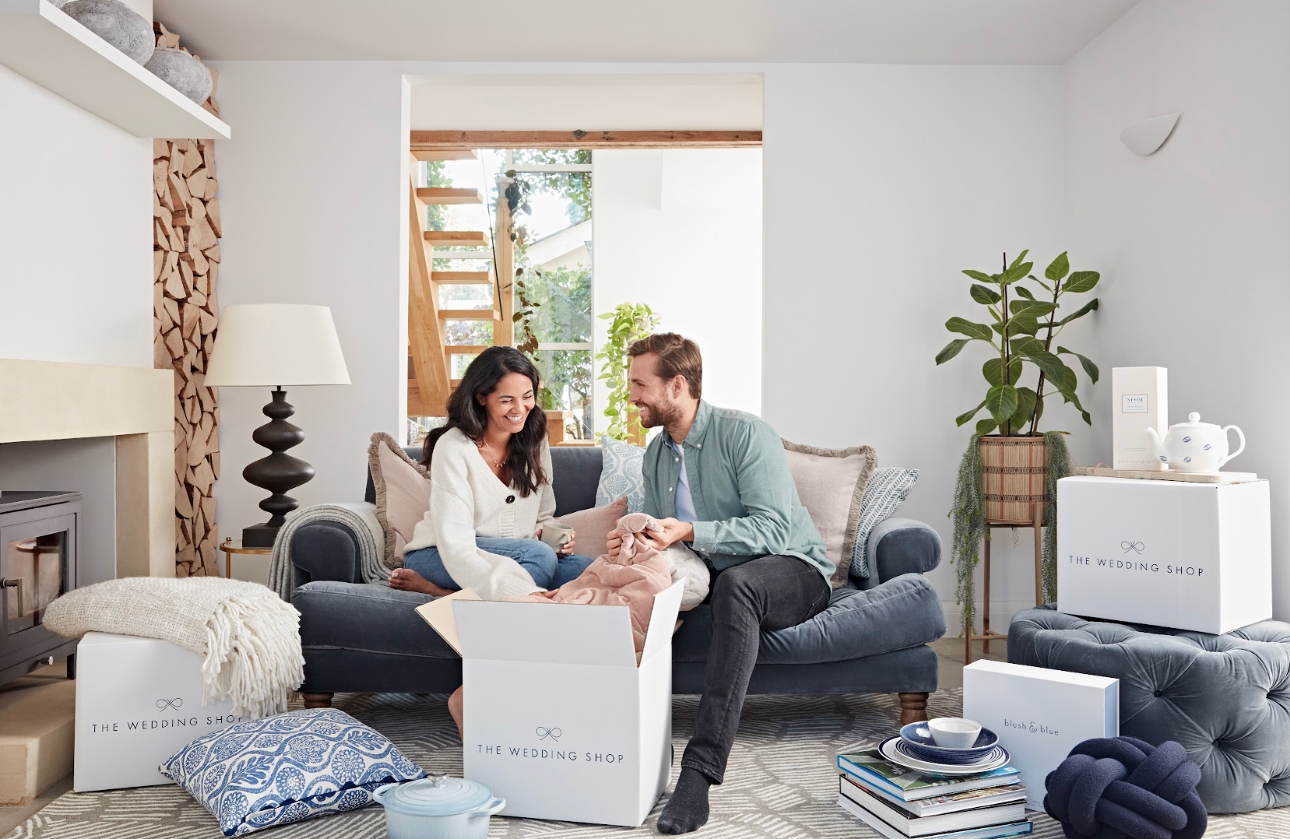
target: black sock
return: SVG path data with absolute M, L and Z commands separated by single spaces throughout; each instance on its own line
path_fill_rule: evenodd
M 712 781 L 702 773 L 689 767 L 682 767 L 677 783 L 669 800 L 658 820 L 657 827 L 658 832 L 664 834 L 680 834 L 692 832 L 703 826 L 709 818 L 708 792 Z

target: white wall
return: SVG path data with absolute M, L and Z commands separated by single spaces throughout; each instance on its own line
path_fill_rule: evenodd
M 151 140 L 136 138 L 0 65 L 0 185 L 0 357 L 152 368 L 152 265 Z
M 660 330 L 678 332 L 698 342 L 704 357 L 704 398 L 716 405 L 761 413 L 762 231 L 761 149 L 596 150 L 593 154 L 594 178 L 593 311 L 597 316 L 624 302 L 645 303 L 660 315 Z M 596 380 L 597 431 L 604 430 L 607 388 Z M 606 341 L 608 321 L 596 318 L 593 345 L 598 352 Z
M 1290 59 L 1283 42 L 1290 25 L 1290 5 L 1276 0 L 1144 0 L 1067 64 L 1066 211 L 1070 247 L 1104 272 L 1097 357 L 1107 371 L 1113 366 L 1158 365 L 1169 367 L 1170 422 L 1182 422 L 1189 411 L 1200 411 L 1203 421 L 1240 425 L 1250 445 L 1230 468 L 1257 472 L 1271 481 L 1273 511 L 1274 613 L 1281 620 L 1290 619 L 1290 571 L 1287 567 L 1290 468 L 1278 435 L 1290 408 L 1283 365 L 1285 317 L 1290 307 L 1290 279 L 1283 253 L 1290 221 Z M 1183 114 L 1172 136 L 1158 152 L 1144 159 L 1132 153 L 1117 138 L 1125 126 L 1172 111 Z M 1098 427 L 1096 459 L 1110 460 L 1110 428 L 1105 422 Z M 1090 408 L 1101 417 L 1109 415 L 1109 382 Z
M 291 302 L 330 305 L 350 374 L 351 386 L 290 388 L 287 400 L 298 409 L 293 421 L 305 431 L 305 441 L 289 453 L 316 466 L 316 478 L 291 493 L 303 506 L 329 501 L 362 499 L 367 444 L 372 431 L 398 432 L 406 405 L 407 265 L 407 91 L 396 68 L 360 62 L 312 63 L 241 62 L 213 65 L 221 72 L 220 99 L 223 118 L 233 127 L 235 140 L 217 144 L 223 232 L 219 295 L 222 304 Z M 268 519 L 256 506 L 267 493 L 246 483 L 239 474 L 248 463 L 268 453 L 251 441 L 251 430 L 268 420 L 259 412 L 271 396 L 265 388 L 224 388 L 220 390 L 222 476 L 215 489 L 221 535 L 240 536 L 240 528 Z
M 973 348 L 939 369 L 933 358 L 952 336 L 942 326 L 949 316 L 978 316 L 961 269 L 996 270 L 1002 254 L 1028 248 L 1046 262 L 1063 249 L 1063 71 L 1061 67 L 957 67 L 799 65 L 778 67 L 766 74 L 765 169 L 764 415 L 785 438 L 823 446 L 873 445 L 880 466 L 919 467 L 921 482 L 900 512 L 936 526 L 948 544 L 952 485 L 970 428 L 956 429 L 953 418 L 984 397 L 982 349 Z M 1007 530 L 997 535 L 993 598 L 998 627 L 1016 610 L 1034 603 L 1029 529 L 1014 550 Z M 953 574 L 947 559 L 932 576 L 954 627 Z M 1075 416 L 1053 410 L 1050 425 L 1088 436 Z

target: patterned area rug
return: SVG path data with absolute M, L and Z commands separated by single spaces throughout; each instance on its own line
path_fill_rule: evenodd
M 827 697 L 749 697 L 724 785 L 713 788 L 711 821 L 695 837 L 763 837 L 767 839 L 803 839 L 881 836 L 837 807 L 836 753 L 872 747 L 892 732 L 897 713 L 893 697 L 878 695 Z M 65 793 L 4 839 L 219 839 L 217 821 L 176 785 L 98 793 Z M 336 705 L 385 734 L 412 759 L 427 770 L 461 774 L 461 749 L 442 696 L 352 694 L 337 697 Z M 489 839 L 590 839 L 603 837 L 652 836 L 661 803 L 638 830 L 493 817 Z M 278 839 L 385 839 L 382 808 L 373 808 L 273 829 L 264 836 Z M 1290 808 L 1243 815 L 1211 818 L 1207 836 L 1216 839 L 1261 839 L 1290 836 Z M 675 697 L 673 734 L 678 762 L 693 723 L 697 697 Z M 928 707 L 931 716 L 957 716 L 961 710 L 961 689 L 934 694 Z M 1034 814 L 1034 839 L 1060 839 L 1060 827 L 1045 815 Z

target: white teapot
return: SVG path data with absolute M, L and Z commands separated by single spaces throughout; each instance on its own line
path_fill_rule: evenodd
M 1217 472 L 1224 464 L 1243 451 L 1246 443 L 1243 434 L 1237 426 L 1221 427 L 1215 424 L 1199 422 L 1200 414 L 1193 412 L 1188 415 L 1188 422 L 1172 425 L 1162 440 L 1154 428 L 1148 427 L 1146 433 L 1150 436 L 1154 454 L 1163 462 L 1168 463 L 1175 471 L 1195 473 Z M 1229 453 L 1229 445 L 1227 433 L 1230 429 L 1235 431 L 1240 441 L 1237 451 Z

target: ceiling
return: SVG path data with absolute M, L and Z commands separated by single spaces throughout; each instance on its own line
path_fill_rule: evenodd
M 184 44 L 207 60 L 389 60 L 471 62 L 760 62 L 962 64 L 1063 64 L 1139 0 L 635 0 L 529 0 L 213 0 L 154 0 L 154 17 L 182 36 Z

